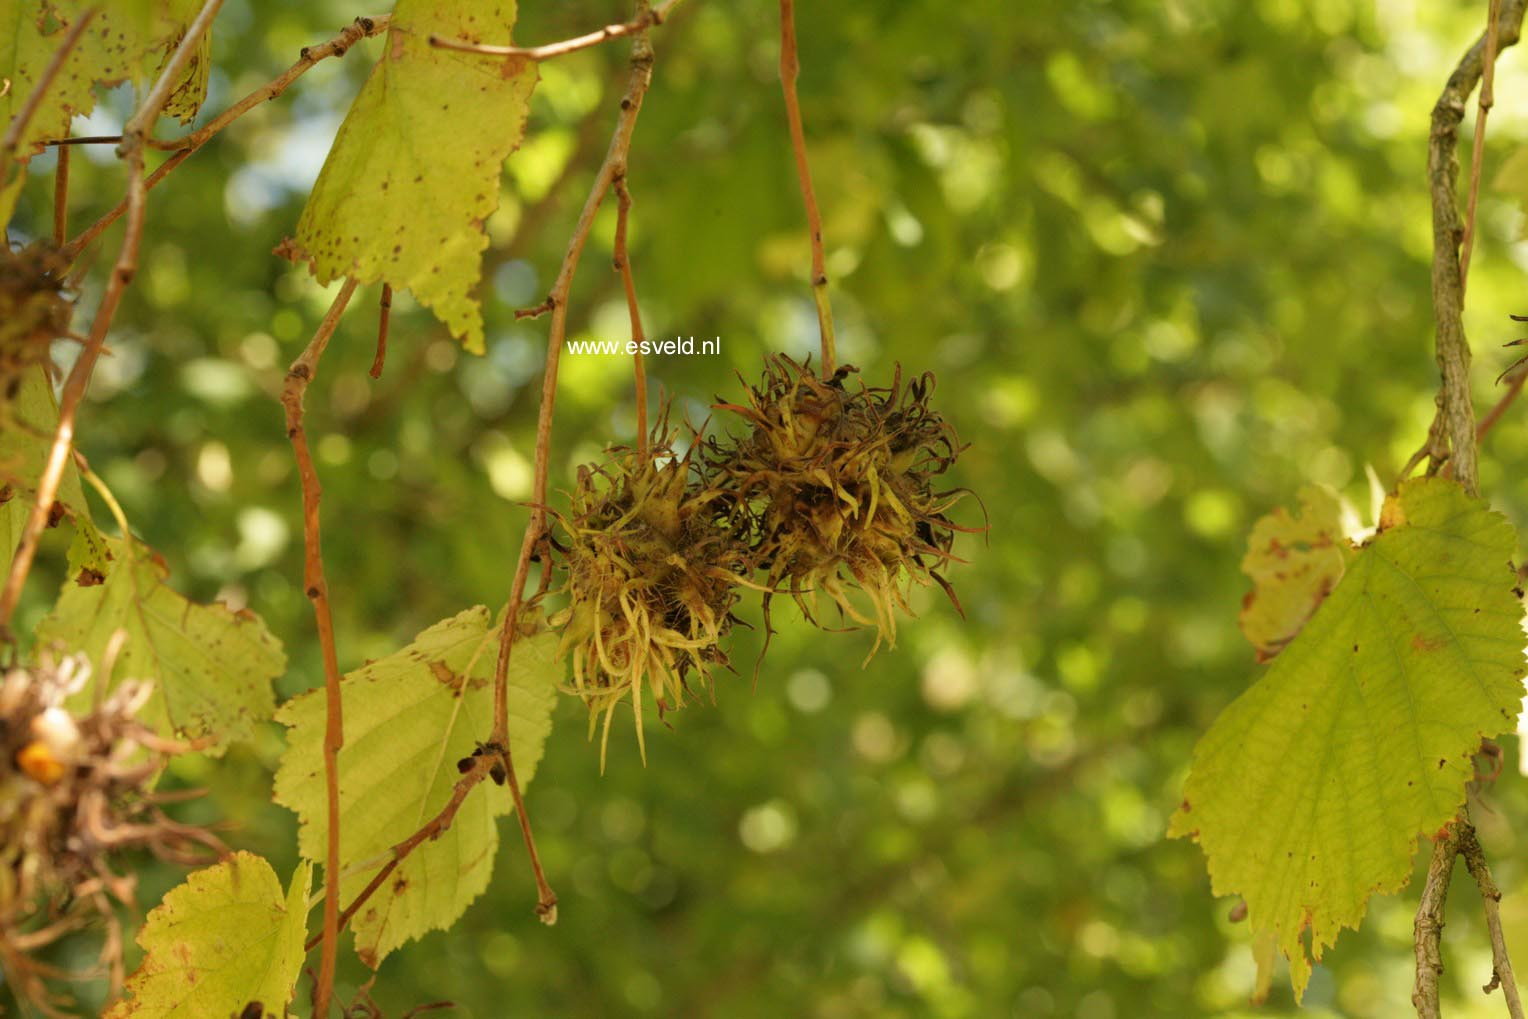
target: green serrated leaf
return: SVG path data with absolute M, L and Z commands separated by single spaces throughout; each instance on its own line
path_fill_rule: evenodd
M 112 554 L 107 545 L 107 540 L 88 518 L 76 518 L 74 534 L 67 554 L 68 575 L 78 586 L 86 587 L 101 583 L 109 572 Z
M 408 290 L 474 352 L 483 351 L 482 309 L 471 293 L 481 276 L 481 258 L 488 242 L 482 223 L 499 205 L 502 164 L 520 142 L 538 72 L 534 62 L 518 58 L 495 61 L 429 46 L 430 34 L 480 41 L 485 30 L 501 41 L 515 22 L 514 0 L 398 0 L 386 37 L 385 50 L 343 123 L 298 224 L 295 237 L 277 250 L 296 261 L 307 261 L 321 284 L 352 276 L 364 284 L 379 281 Z
M 346 742 L 339 756 L 342 867 L 371 863 L 341 881 L 342 901 L 348 904 L 379 869 L 390 847 L 410 836 L 444 807 L 459 776 L 456 766 L 491 729 L 498 628 L 491 625 L 488 610 L 480 606 L 430 627 L 402 650 L 344 676 L 342 687 Z M 508 790 L 486 783 L 466 799 L 448 831 L 414 850 L 351 923 L 360 957 L 373 967 L 402 943 L 454 923 L 489 882 L 499 839 L 495 819 L 513 810 Z M 325 725 L 325 692 L 316 689 L 283 705 L 276 718 L 289 727 L 289 746 L 275 778 L 275 799 L 300 815 L 300 852 L 310 860 L 324 859 L 328 826 L 322 749 Z M 544 750 L 562 671 L 556 660 L 556 635 L 547 633 L 516 640 L 509 669 L 509 733 L 520 785 L 530 782 Z
M 136 941 L 147 953 L 141 966 L 126 983 L 126 996 L 108 1011 L 105 1019 L 218 1019 L 243 1015 L 250 1002 L 259 1002 L 265 1015 L 283 1015 L 293 998 L 304 955 L 312 864 L 299 862 L 286 894 L 268 861 L 247 852 L 236 852 L 218 865 L 193 873 L 149 913 Z
M 252 612 L 192 603 L 164 583 L 168 570 L 142 546 L 109 539 L 105 544 L 113 563 L 103 583 L 84 586 L 70 579 L 50 614 L 37 627 L 36 638 L 42 646 L 54 644 L 86 655 L 97 672 L 77 698 L 82 705 L 93 702 L 99 682 L 117 683 L 128 678 L 153 681 L 153 695 L 139 717 L 159 731 L 204 741 L 206 752 L 220 754 L 230 742 L 250 736 L 256 723 L 270 717 L 275 706 L 271 683 L 285 669 L 285 656 L 279 643 Z M 109 642 L 118 629 L 127 631 L 110 678 L 99 671 Z
M 42 366 L 33 366 L 27 370 L 16 393 L 8 407 L 0 406 L 0 488 L 8 485 L 16 493 L 34 493 L 48 458 L 59 415 L 51 382 Z M 65 466 L 57 497 L 71 513 L 88 516 L 88 510 L 78 472 L 71 459 Z
M 1240 568 L 1254 581 L 1254 588 L 1244 600 L 1239 622 L 1243 633 L 1257 651 L 1260 662 L 1270 660 L 1291 641 L 1335 587 L 1354 551 L 1342 532 L 1340 502 L 1333 492 L 1318 486 L 1307 486 L 1300 491 L 1301 511 L 1292 518 L 1282 507 L 1260 519 L 1254 527 Z
M 1358 553 L 1335 590 L 1264 675 L 1225 710 L 1197 746 L 1182 805 L 1172 818 L 1169 834 L 1194 838 L 1204 850 L 1215 894 L 1244 896 L 1253 936 L 1271 932 L 1290 965 L 1296 996 L 1302 995 L 1312 966 L 1344 927 L 1358 927 L 1371 895 L 1395 892 L 1407 883 L 1419 835 L 1433 836 L 1458 815 L 1481 740 L 1513 729 L 1523 694 L 1522 606 L 1513 591 L 1516 538 L 1510 522 L 1444 479 L 1407 482 L 1384 506 L 1381 533 Z
M 11 88 L 0 100 L 0 122 L 9 122 L 27 100 L 76 18 L 94 7 L 96 11 L 76 48 L 71 52 L 21 137 L 15 156 L 8 167 L 0 153 L 0 222 L 8 222 L 22 181 L 21 166 L 44 148 L 42 142 L 66 135 L 72 117 L 90 114 L 96 102 L 95 86 L 113 86 L 129 79 L 148 79 L 179 39 L 201 5 L 190 0 L 115 0 L 109 5 L 90 0 L 0 0 L 0 38 L 9 41 L 0 48 L 0 78 L 11 79 Z M 191 63 L 175 96 L 175 108 L 165 112 L 189 120 L 205 94 L 206 60 Z

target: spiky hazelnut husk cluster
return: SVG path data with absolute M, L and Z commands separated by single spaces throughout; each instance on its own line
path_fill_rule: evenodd
M 69 264 L 67 258 L 49 244 L 39 242 L 20 248 L 0 247 L 0 396 L 7 400 L 13 397 L 22 377 L 28 368 L 41 364 L 52 370 L 50 347 L 53 340 L 67 334 L 73 306 L 65 292 L 65 278 Z
M 814 624 L 827 629 L 849 624 L 876 628 L 871 656 L 883 641 L 895 643 L 897 609 L 909 612 L 907 589 L 935 582 L 961 607 L 938 568 L 949 560 L 956 530 L 948 511 L 966 492 L 935 487 L 963 450 L 953 430 L 929 405 L 934 379 L 927 373 L 904 385 L 900 370 L 886 389 L 850 384 L 852 366 L 822 380 L 806 365 L 776 355 L 744 404 L 718 404 L 750 426 L 742 435 L 697 440 L 683 456 L 675 456 L 663 424 L 655 431 L 648 459 L 618 448 L 602 467 L 581 467 L 560 555 L 571 605 L 552 620 L 563 627 L 563 650 L 573 654 L 574 687 L 591 707 L 591 727 L 603 715 L 602 763 L 613 709 L 629 696 L 636 716 L 640 746 L 643 687 L 650 689 L 661 712 L 683 705 L 693 677 L 707 688 L 713 667 L 728 665 L 727 642 L 743 587 L 762 591 L 766 633 L 772 595 L 788 592 Z M 825 593 L 841 618 L 824 620 L 817 593 Z
M 120 982 L 122 944 L 112 904 L 133 905 L 134 878 L 112 870 L 112 858 L 126 851 L 147 849 L 164 859 L 190 864 L 203 863 L 223 849 L 221 843 L 205 830 L 169 820 L 159 806 L 168 797 L 151 792 L 169 748 L 135 718 L 152 690 L 147 683 L 123 682 L 86 714 L 71 712 L 65 702 L 88 682 L 89 666 L 82 658 L 66 658 L 56 663 L 45 658 L 31 667 L 12 667 L 0 679 L 0 962 L 13 989 L 45 1013 L 55 1014 L 44 978 L 55 971 L 32 961 L 33 954 L 64 934 L 96 921 L 106 925 L 101 963 Z
M 723 644 L 733 625 L 739 584 L 752 570 L 745 532 L 739 529 L 729 496 L 708 486 L 692 450 L 676 456 L 660 424 L 647 457 L 619 448 L 601 467 L 580 466 L 570 516 L 564 521 L 565 546 L 560 546 L 570 605 L 552 621 L 563 628 L 562 649 L 573 654 L 574 689 L 591 708 L 590 729 L 603 716 L 602 765 L 615 706 L 629 697 L 636 717 L 639 746 L 645 760 L 641 723 L 644 689 L 650 691 L 661 713 L 681 706 L 696 689 L 709 689 L 712 668 L 728 664 Z
M 857 370 L 847 365 L 828 379 L 820 378 L 807 366 L 779 354 L 768 362 L 762 382 L 750 390 L 748 403 L 720 405 L 742 417 L 752 429 L 740 438 L 708 442 L 706 460 L 722 486 L 756 511 L 751 549 L 765 577 L 764 609 L 767 628 L 770 596 L 788 592 L 813 624 L 825 628 L 817 595 L 826 594 L 844 621 L 877 628 L 871 656 L 883 641 L 895 644 L 897 608 L 911 614 L 905 592 L 913 584 L 939 583 L 959 611 L 959 602 L 937 568 L 950 560 L 956 526 L 947 513 L 966 493 L 961 489 L 938 491 L 935 482 L 954 464 L 962 448 L 952 427 L 929 407 L 935 379 L 927 372 L 904 385 L 899 365 L 890 387 L 874 388 L 850 382 Z

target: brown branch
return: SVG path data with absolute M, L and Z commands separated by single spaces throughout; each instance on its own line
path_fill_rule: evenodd
M 198 130 L 184 137 L 171 141 L 154 141 L 147 143 L 156 148 L 175 150 L 173 155 L 150 176 L 146 188 L 151 189 L 178 165 L 234 120 L 261 103 L 277 98 L 297 79 L 324 58 L 343 56 L 356 41 L 379 34 L 386 29 L 390 18 L 385 16 L 359 17 L 332 39 L 320 45 L 303 49 L 298 60 L 283 74 L 250 93 Z M 68 244 L 66 251 L 74 256 L 115 222 L 125 212 L 125 203 L 120 203 Z
M 1527 0 L 1504 0 L 1498 16 L 1457 65 L 1432 111 L 1428 163 L 1433 229 L 1432 291 L 1436 332 L 1436 356 L 1441 378 L 1440 414 L 1445 427 L 1430 433 L 1427 454 L 1430 460 L 1429 473 L 1436 473 L 1447 459 L 1454 474 L 1470 495 L 1478 495 L 1478 468 L 1475 418 L 1469 383 L 1471 355 L 1462 320 L 1465 278 L 1459 250 L 1466 229 L 1460 222 L 1457 191 L 1458 162 L 1457 158 L 1458 128 L 1464 114 L 1467 98 L 1485 73 L 1489 56 L 1518 42 Z M 1442 448 L 1442 433 L 1447 435 L 1447 448 Z M 1484 116 L 1476 128 L 1483 131 Z
M 630 261 L 628 246 L 628 220 L 632 201 L 624 175 L 613 179 L 612 184 L 617 196 L 618 210 L 613 249 L 613 265 L 621 275 L 628 306 L 633 352 L 633 364 L 637 420 L 636 431 L 636 444 L 639 460 L 646 461 L 648 452 L 647 385 L 644 354 L 642 348 L 645 339 Z
M 70 148 L 63 147 L 58 150 L 55 175 L 53 236 L 55 247 L 62 247 L 67 238 L 67 202 L 70 168 Z
M 513 768 L 508 739 L 507 676 L 510 656 L 518 626 L 532 554 L 545 538 L 551 431 L 559 360 L 566 332 L 568 299 L 573 277 L 598 209 L 617 178 L 625 176 L 630 145 L 637 117 L 651 80 L 654 55 L 646 31 L 640 31 L 634 36 L 627 88 L 620 103 L 621 111 L 603 162 L 581 212 L 547 301 L 551 319 L 536 435 L 531 516 L 522 541 L 501 632 L 495 675 L 495 718 L 491 742 L 502 748 L 503 761 L 540 894 L 537 913 L 550 923 L 556 919 L 556 896 L 545 880 Z M 647 9 L 646 0 L 638 0 L 638 18 Z
M 640 33 L 651 27 L 662 24 L 671 10 L 683 0 L 665 0 L 650 8 L 645 7 L 629 22 L 606 26 L 594 32 L 557 42 L 535 47 L 484 44 L 432 35 L 428 40 L 432 47 L 483 56 L 502 57 L 521 57 L 536 61 L 545 60 L 594 46 L 621 37 Z
M 387 342 L 390 324 L 390 313 L 392 305 L 392 289 L 390 284 L 384 283 L 381 292 L 379 312 L 378 340 L 374 360 L 369 373 L 374 380 L 380 379 L 383 371 L 387 348 Z
M 315 991 L 315 1015 L 326 1016 L 333 989 L 339 928 L 338 896 L 340 875 L 340 818 L 338 770 L 338 756 L 343 743 L 343 700 L 331 611 L 321 551 L 320 484 L 303 425 L 303 398 L 325 350 L 358 283 L 353 279 L 346 279 L 308 346 L 291 366 L 285 379 L 281 400 L 285 410 L 286 428 L 298 464 L 302 498 L 304 542 L 304 582 L 306 595 L 312 603 L 324 666 L 326 698 L 326 725 L 324 755 L 328 821 L 325 872 L 325 896 L 320 971 Z
M 69 147 L 92 144 L 119 144 L 122 140 L 120 135 L 99 135 L 95 136 L 76 136 L 50 140 L 42 144 L 52 147 Z
M 1480 891 L 1493 952 L 1493 971 L 1491 981 L 1482 988 L 1486 994 L 1498 986 L 1502 989 L 1511 1019 L 1524 1019 L 1524 1013 L 1506 944 L 1500 914 L 1501 893 L 1495 883 L 1474 829 L 1467 822 L 1460 827 L 1459 851 Z
M 1438 981 L 1444 969 L 1441 954 L 1441 940 L 1447 896 L 1455 859 L 1459 851 L 1460 823 L 1450 826 L 1442 838 L 1435 842 L 1414 925 L 1414 948 L 1416 968 L 1412 1001 L 1419 1019 L 1440 1019 Z
M 810 175 L 803 124 L 796 85 L 800 67 L 794 25 L 794 0 L 780 0 L 781 36 L 780 75 L 796 168 L 808 222 L 811 251 L 811 286 L 820 327 L 822 371 L 823 378 L 830 378 L 836 370 L 836 343 L 833 318 L 829 298 L 821 218 Z
M 129 169 L 127 193 L 124 203 L 126 227 L 117 259 L 109 276 L 89 334 L 61 390 L 59 405 L 59 418 L 45 466 L 37 486 L 36 496 L 0 595 L 0 635 L 7 631 L 56 496 L 72 447 L 75 418 L 125 290 L 136 274 L 144 224 L 147 188 L 144 178 L 143 141 L 170 95 L 174 84 L 220 7 L 223 0 L 206 0 L 154 85 L 124 129 L 120 152 Z
M 0 184 L 8 176 L 10 165 L 15 157 L 26 129 L 91 21 L 100 8 L 92 7 L 81 12 L 67 32 L 21 107 L 0 139 Z
M 1478 112 L 1474 126 L 1471 169 L 1465 222 L 1460 255 L 1461 295 L 1467 287 L 1468 273 L 1475 236 L 1477 205 L 1483 159 L 1483 150 L 1488 113 L 1494 105 L 1494 71 L 1498 50 L 1498 19 L 1500 0 L 1490 0 L 1489 6 L 1483 69 L 1478 102 Z

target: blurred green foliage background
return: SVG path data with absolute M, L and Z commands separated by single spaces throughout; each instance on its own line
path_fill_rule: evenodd
M 1162 1017 L 1243 1015 L 1253 976 L 1247 937 L 1211 895 L 1198 848 L 1161 838 L 1195 739 L 1258 671 L 1237 630 L 1243 539 L 1253 520 L 1317 480 L 1368 503 L 1367 465 L 1387 484 L 1426 432 L 1433 396 L 1425 146 L 1427 112 L 1484 17 L 1485 4 L 1404 0 L 898 0 L 894 3 L 801 5 L 801 86 L 845 359 L 882 385 L 895 369 L 938 374 L 937 403 L 971 445 L 953 479 L 981 493 L 992 530 L 956 546 L 969 563 L 950 571 L 970 618 L 923 591 L 897 645 L 862 668 L 868 634 L 819 634 L 787 607 L 755 690 L 747 678 L 759 633 L 738 638 L 739 676 L 648 734 L 648 766 L 619 726 L 603 778 L 576 699 L 565 700 L 529 802 L 562 920 L 540 926 L 523 848 L 507 827 L 493 887 L 454 930 L 408 947 L 384 963 L 376 995 L 392 1015 L 425 1000 L 454 999 L 461 1017 Z M 276 393 L 329 297 L 270 249 L 290 231 L 335 130 L 380 44 L 374 40 L 239 121 L 152 193 L 143 262 L 81 418 L 81 447 L 189 595 L 250 604 L 288 646 L 284 697 L 322 682 L 311 616 L 302 594 L 298 488 Z M 613 125 L 627 50 L 618 43 L 544 64 L 526 142 L 509 163 L 482 289 L 490 333 L 487 357 L 466 357 L 430 317 L 399 295 L 384 378 L 371 382 L 376 288 L 354 302 L 307 401 L 325 489 L 326 553 L 344 667 L 385 654 L 431 623 L 471 605 L 503 603 L 523 527 L 545 323 L 511 315 L 544 296 Z M 651 360 L 651 378 L 697 423 L 759 373 L 765 353 L 815 349 L 806 241 L 777 82 L 777 6 L 767 0 L 690 0 L 654 36 L 658 67 L 632 150 L 633 260 L 650 334 L 721 337 L 720 356 Z M 1521 297 L 1522 213 L 1491 177 L 1528 135 L 1528 70 L 1512 50 L 1500 69 L 1468 316 L 1485 407 Z M 336 0 L 228 0 L 214 30 L 211 112 L 260 84 L 364 10 Z M 1389 1016 L 1409 1011 L 1412 899 L 1383 899 L 1315 973 L 1304 1015 Z M 292 867 L 295 821 L 268 798 L 282 737 L 275 726 L 222 761 L 182 764 L 177 778 L 212 789 L 203 814 L 231 821 L 230 841 Z M 625 358 L 565 357 L 554 438 L 554 488 L 635 427 Z M 1516 947 L 1528 955 L 1527 794 L 1513 766 L 1476 810 Z M 1472 888 L 1460 885 L 1445 940 L 1449 1016 L 1491 1015 L 1501 1004 L 1478 993 L 1491 968 Z M 614 208 L 604 210 L 573 292 L 573 336 L 625 339 L 625 309 L 608 259 Z M 1519 524 L 1528 523 L 1528 433 L 1515 413 L 1491 436 L 1481 465 L 1484 491 Z M 516 40 L 558 40 L 626 16 L 610 2 L 525 0 Z M 82 227 L 120 197 L 123 171 L 104 147 L 75 154 L 71 222 Z M 49 221 L 51 156 L 37 160 L 17 223 L 41 231 Z M 61 577 L 61 550 L 36 573 L 25 609 L 35 621 Z M 80 313 L 90 312 L 121 227 L 95 249 Z M 128 103 L 120 92 L 79 133 L 112 130 Z M 148 903 L 180 876 L 158 868 L 144 875 Z M 1261 1016 L 1295 1011 L 1280 983 Z M 83 966 L 93 950 L 87 938 L 58 961 Z M 366 978 L 352 959 L 343 988 Z

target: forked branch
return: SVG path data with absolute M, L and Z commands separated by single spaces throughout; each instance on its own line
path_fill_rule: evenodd
M 537 62 L 595 46 L 611 40 L 644 32 L 648 28 L 662 24 L 671 10 L 683 0 L 666 0 L 650 7 L 645 6 L 628 22 L 610 25 L 584 35 L 536 47 L 484 44 L 432 35 L 428 41 L 432 47 L 485 56 L 500 57 L 523 57 Z
M 510 656 L 519 625 L 531 559 L 546 537 L 550 443 L 559 360 L 566 333 L 568 300 L 575 272 L 599 207 L 617 179 L 624 179 L 635 124 L 651 80 L 654 56 L 645 28 L 634 35 L 627 87 L 620 103 L 620 113 L 607 152 L 574 229 L 556 279 L 543 307 L 551 313 L 547 353 L 537 425 L 531 515 L 522 541 L 501 632 L 495 675 L 495 718 L 491 742 L 501 748 L 507 776 L 540 893 L 538 912 L 547 922 L 555 921 L 557 900 L 544 875 L 516 780 L 508 738 L 507 679 Z M 638 0 L 637 19 L 649 9 L 645 0 Z
M 304 397 L 319 362 L 358 283 L 347 278 L 308 346 L 289 368 L 282 393 L 287 432 L 298 466 L 302 497 L 305 558 L 304 587 L 314 611 L 324 666 L 326 699 L 326 729 L 323 749 L 327 807 L 327 836 L 325 870 L 325 892 L 320 969 L 315 988 L 315 1015 L 326 1016 L 333 989 L 339 929 L 340 822 L 338 756 L 343 744 L 343 700 L 329 597 L 322 557 L 320 507 L 321 487 L 308 443 L 304 423 Z
M 235 120 L 255 107 L 282 95 L 291 84 L 324 58 L 343 56 L 358 40 L 379 34 L 387 28 L 390 18 L 384 15 L 358 18 L 333 38 L 319 45 L 303 48 L 297 61 L 281 75 L 250 93 L 196 131 L 184 137 L 169 141 L 146 140 L 145 144 L 158 149 L 172 150 L 174 154 L 148 177 L 145 190 L 152 189 L 187 158 Z M 109 211 L 69 243 L 66 250 L 74 257 L 123 215 L 127 205 L 125 201 Z M 92 139 L 73 139 L 78 143 Z

